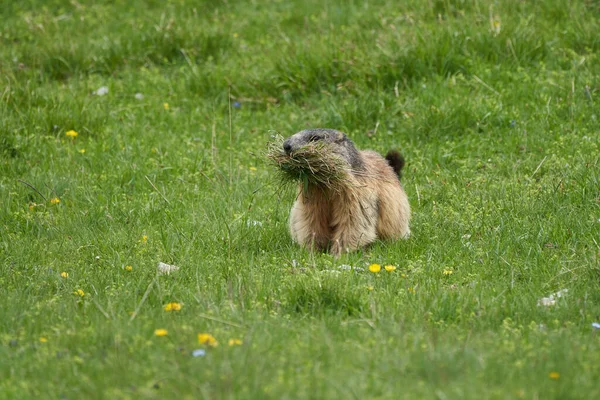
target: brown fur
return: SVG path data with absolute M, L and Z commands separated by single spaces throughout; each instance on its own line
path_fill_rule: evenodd
M 333 191 L 323 187 L 313 185 L 306 188 L 300 185 L 297 199 L 292 207 L 289 221 L 292 238 L 301 245 L 320 250 L 328 250 L 337 256 L 344 252 L 354 251 L 371 243 L 377 239 L 392 239 L 405 238 L 410 235 L 409 223 L 410 217 L 410 208 L 407 197 L 400 183 L 398 176 L 388 161 L 376 152 L 370 150 L 357 152 L 364 168 L 358 171 L 348 167 L 348 183 L 343 190 Z

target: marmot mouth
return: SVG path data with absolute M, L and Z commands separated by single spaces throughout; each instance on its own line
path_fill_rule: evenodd
M 267 151 L 267 156 L 278 168 L 284 181 L 298 181 L 302 182 L 306 185 L 314 185 L 332 189 L 339 188 L 347 183 L 348 164 L 345 160 L 332 151 L 331 146 L 325 142 L 316 142 L 308 144 L 287 154 L 282 148 L 283 138 L 277 136 L 273 141 L 269 143 Z

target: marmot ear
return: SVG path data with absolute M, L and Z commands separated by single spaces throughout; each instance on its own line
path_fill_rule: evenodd
M 336 132 L 335 141 L 338 142 L 344 141 L 346 139 L 346 135 L 342 132 L 338 132 L 340 131 Z

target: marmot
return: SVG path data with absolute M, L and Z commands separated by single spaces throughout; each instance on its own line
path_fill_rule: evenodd
M 342 186 L 336 184 L 336 191 L 324 184 L 305 182 L 300 184 L 297 198 L 291 210 L 289 224 L 292 238 L 302 246 L 329 251 L 338 257 L 342 252 L 351 252 L 371 243 L 378 238 L 385 239 L 405 238 L 409 236 L 410 207 L 407 196 L 400 183 L 401 170 L 405 161 L 397 151 L 390 151 L 385 158 L 372 150 L 358 151 L 351 140 L 342 132 L 330 129 L 311 129 L 298 132 L 284 141 L 283 150 L 288 156 L 293 157 L 294 152 L 314 142 L 323 142 L 329 156 L 340 158 L 344 170 Z

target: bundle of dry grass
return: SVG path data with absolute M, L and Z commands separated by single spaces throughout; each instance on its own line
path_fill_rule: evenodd
M 300 181 L 304 188 L 314 185 L 332 190 L 340 190 L 347 185 L 349 181 L 347 178 L 348 170 L 348 163 L 333 152 L 328 143 L 322 142 L 310 143 L 287 155 L 283 149 L 284 138 L 278 134 L 268 143 L 267 150 L 267 156 L 279 170 L 283 181 Z

